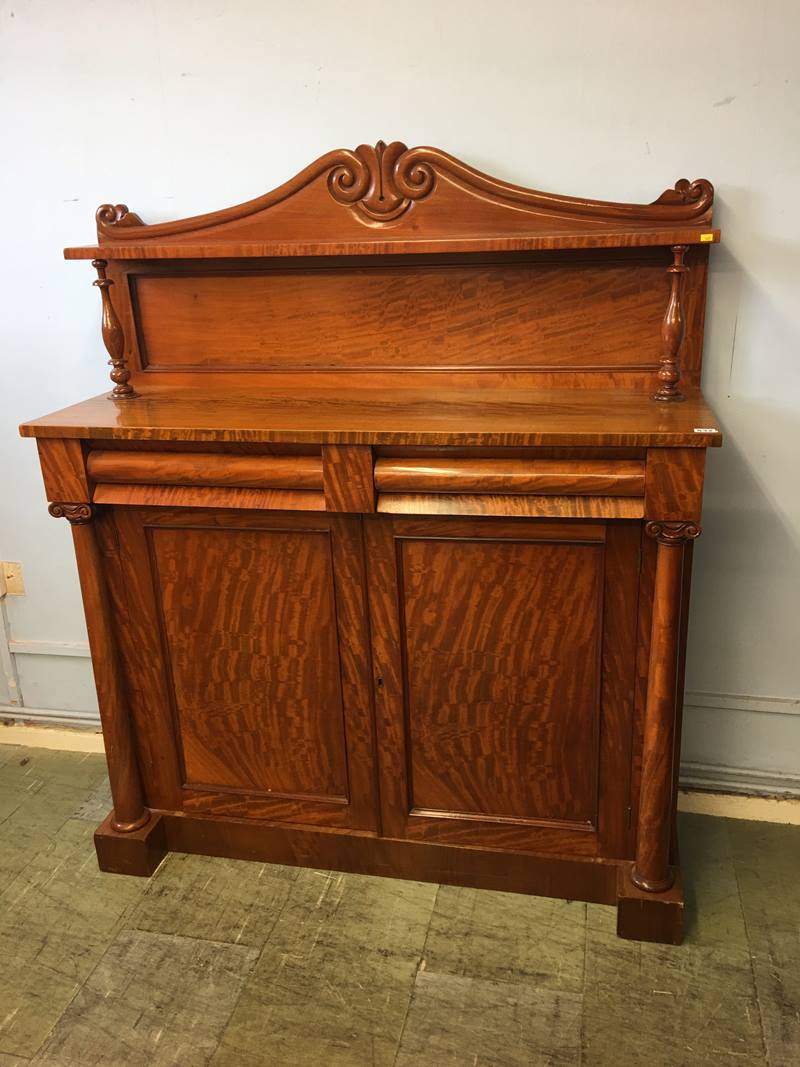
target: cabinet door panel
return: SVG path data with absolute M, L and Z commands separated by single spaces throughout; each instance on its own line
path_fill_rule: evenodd
M 187 785 L 247 789 L 346 800 L 346 767 L 329 533 L 321 531 L 150 528 L 149 537 L 159 607 L 170 671 Z
M 592 542 L 574 545 L 491 541 L 404 540 L 398 545 L 404 621 L 404 648 L 413 809 L 596 823 L 596 763 L 599 648 L 603 545 Z M 567 751 L 575 774 L 568 777 L 560 773 Z
M 149 585 L 149 595 L 138 600 L 148 616 L 138 628 L 135 648 L 126 653 L 132 672 L 148 658 L 160 664 L 158 694 L 134 700 L 139 730 L 150 731 L 153 715 L 170 730 L 182 809 L 374 829 L 373 746 L 367 656 L 361 533 L 356 519 L 340 517 L 118 509 L 116 523 L 126 557 L 121 571 Z
M 606 839 L 626 850 L 627 792 L 634 658 L 638 541 L 635 526 L 518 523 L 498 520 L 380 520 L 368 522 L 374 654 L 377 674 L 383 824 L 389 834 L 531 849 L 559 848 L 578 854 L 597 854 Z

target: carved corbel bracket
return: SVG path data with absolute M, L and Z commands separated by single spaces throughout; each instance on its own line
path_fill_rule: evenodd
M 689 521 L 651 521 L 646 523 L 645 530 L 646 534 L 656 540 L 660 544 L 677 547 L 698 537 L 701 532 L 701 528 L 697 523 Z
M 95 512 L 95 508 L 89 503 L 76 503 L 54 502 L 49 504 L 48 511 L 51 516 L 57 518 L 65 518 L 69 521 L 71 525 L 82 525 L 90 522 L 94 516 Z
M 684 245 L 672 245 L 673 261 L 667 269 L 671 277 L 670 294 L 661 329 L 661 336 L 663 349 L 658 374 L 660 385 L 654 396 L 655 400 L 665 402 L 683 400 L 683 395 L 678 388 L 681 374 L 680 365 L 680 350 L 684 334 L 685 323 L 682 304 L 683 278 L 688 269 L 684 261 L 688 246 Z
M 92 261 L 99 277 L 92 283 L 101 290 L 102 308 L 102 337 L 110 358 L 108 364 L 112 367 L 110 377 L 114 385 L 111 395 L 115 399 L 131 399 L 138 395 L 130 384 L 131 373 L 126 364 L 124 355 L 125 341 L 123 329 L 112 304 L 108 290 L 115 283 L 106 277 L 107 260 L 97 259 Z

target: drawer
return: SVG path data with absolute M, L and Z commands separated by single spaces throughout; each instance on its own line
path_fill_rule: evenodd
M 390 456 L 377 458 L 374 471 L 378 512 L 393 514 L 560 516 L 600 518 L 641 518 L 644 512 L 645 464 L 642 459 L 614 458 L 520 458 L 447 456 L 407 457 Z
M 96 503 L 153 506 L 182 506 L 252 508 L 271 510 L 325 510 L 321 453 L 316 455 L 274 455 L 203 452 L 112 450 L 93 450 L 87 458 L 87 472 L 94 485 L 92 500 Z

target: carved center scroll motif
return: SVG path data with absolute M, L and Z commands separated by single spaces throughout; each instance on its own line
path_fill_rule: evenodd
M 337 202 L 351 206 L 372 221 L 385 222 L 398 218 L 407 211 L 413 201 L 423 199 L 433 190 L 435 182 L 434 170 L 428 163 L 417 161 L 402 142 L 392 142 L 388 146 L 381 140 L 374 147 L 363 144 L 332 168 L 328 176 L 328 189 Z

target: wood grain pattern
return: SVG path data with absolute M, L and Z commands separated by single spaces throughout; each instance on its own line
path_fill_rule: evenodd
M 540 460 L 601 460 L 605 461 L 626 460 L 646 460 L 647 450 L 639 447 L 557 447 L 529 446 L 505 447 L 472 445 L 468 447 L 382 445 L 374 448 L 375 461 L 386 459 L 406 461 L 435 460 L 446 465 L 457 465 L 461 459 L 490 460 L 525 460 L 532 465 Z M 113 447 L 126 448 L 125 444 L 117 443 Z M 201 444 L 192 447 L 202 448 Z
M 607 904 L 615 904 L 618 863 L 594 858 L 563 857 L 508 850 L 499 864 L 496 850 L 474 847 L 461 849 L 435 843 L 395 840 L 352 831 L 347 834 L 323 828 L 295 828 L 246 819 L 214 819 L 193 814 L 177 816 L 167 813 L 158 816 L 165 832 L 165 847 L 172 851 L 360 873 L 522 893 L 532 893 Z M 134 841 L 130 850 L 118 835 L 109 835 L 106 823 L 99 828 L 98 852 L 108 865 L 102 869 L 118 869 L 131 853 L 138 859 Z M 148 874 L 146 869 L 124 871 L 128 873 Z
M 273 793 L 292 798 L 346 800 L 347 780 L 335 626 L 330 538 L 326 531 L 159 528 L 148 531 L 165 644 L 174 695 L 187 784 L 229 788 L 247 793 Z M 209 575 L 210 581 L 197 581 L 199 575 Z
M 604 571 L 602 561 L 606 530 L 602 525 L 525 523 L 518 520 L 376 519 L 366 521 L 374 663 L 378 678 L 377 715 L 384 833 L 411 838 L 588 855 L 598 853 L 596 793 L 599 767 L 608 775 L 608 803 L 600 782 L 600 824 L 609 840 L 626 833 L 627 815 L 616 802 L 617 777 L 625 788 L 631 724 L 631 703 L 612 704 L 603 713 L 620 719 L 599 729 L 600 639 L 614 643 L 618 624 L 624 629 L 615 658 L 603 660 L 609 670 L 620 670 L 619 689 L 633 673 L 638 538 L 623 537 Z M 558 595 L 549 607 L 547 587 L 571 572 L 572 560 L 583 576 L 581 604 L 588 610 L 556 620 Z M 584 770 L 553 783 L 547 770 L 547 753 L 570 752 L 569 760 L 584 758 Z M 530 715 L 528 740 L 536 749 L 535 759 L 522 760 L 516 716 Z M 551 638 L 560 631 L 552 656 L 535 638 L 540 624 Z M 568 694 L 567 660 L 582 694 L 574 702 Z M 614 602 L 603 614 L 601 596 L 605 582 Z M 561 745 L 558 731 L 574 729 L 579 734 Z M 583 656 L 583 641 L 596 642 L 595 652 Z M 496 579 L 498 570 L 515 575 L 513 583 Z M 531 686 L 534 698 L 528 708 L 522 698 Z M 447 658 L 461 654 L 457 672 Z M 528 622 L 513 615 L 531 612 Z
M 502 376 L 482 381 L 435 381 L 429 376 L 412 385 L 395 376 L 365 374 L 343 381 L 342 375 L 316 376 L 311 380 L 272 383 L 265 396 L 190 389 L 148 387 L 135 404 L 116 404 L 104 395 L 27 423 L 20 428 L 23 436 L 132 440 L 320 443 L 378 445 L 641 447 L 677 447 L 700 448 L 720 446 L 722 437 L 715 418 L 696 391 L 681 404 L 658 405 L 639 390 L 524 389 Z M 695 428 L 710 428 L 713 432 L 696 433 Z
M 166 841 L 164 818 L 158 813 L 153 813 L 147 823 L 138 830 L 121 835 L 112 828 L 113 817 L 110 813 L 95 831 L 94 840 L 99 869 L 104 872 L 149 878 L 156 870 L 168 852 Z
M 95 529 L 90 505 L 53 505 L 50 509 L 55 516 L 65 515 L 70 520 L 86 619 L 114 809 L 111 825 L 114 832 L 125 833 L 137 830 L 149 820 L 150 814 L 145 805 L 126 688 L 122 672 L 104 565 Z
M 325 445 L 322 451 L 326 508 L 338 512 L 361 512 L 368 513 L 375 511 L 375 489 L 373 477 L 373 461 L 372 450 L 369 446 L 349 445 Z
M 645 496 L 645 515 L 647 519 L 676 521 L 685 520 L 699 521 L 701 516 L 704 469 L 705 465 L 705 450 L 651 448 L 647 454 Z
M 354 519 L 172 510 L 118 509 L 115 519 L 126 567 L 148 577 L 149 593 L 134 592 L 136 641 L 127 646 L 127 665 L 137 678 L 148 678 L 148 687 L 136 687 L 132 700 L 138 719 L 155 718 L 148 732 L 167 734 L 173 795 L 168 809 L 229 812 L 298 823 L 375 828 L 369 677 L 365 665 L 366 634 L 360 530 Z
M 97 832 L 98 857 L 104 869 L 147 874 L 169 848 L 618 903 L 620 935 L 678 941 L 683 898 L 674 835 L 675 749 L 681 739 L 676 695 L 682 686 L 692 537 L 700 514 L 705 449 L 722 444 L 718 426 L 699 392 L 713 200 L 711 183 L 681 181 L 647 206 L 540 193 L 491 178 L 436 149 L 381 143 L 328 153 L 271 194 L 209 215 L 148 226 L 122 203 L 100 206 L 97 247 L 66 250 L 69 258 L 95 258 L 115 392 L 22 425 L 23 435 L 37 438 L 52 512 L 73 522 L 109 750 L 116 816 Z
M 114 384 L 111 396 L 116 400 L 134 399 L 137 394 L 130 383 L 131 373 L 126 361 L 125 354 L 126 341 L 124 331 L 109 294 L 109 289 L 114 283 L 113 279 L 108 278 L 106 272 L 107 260 L 98 258 L 91 261 L 99 276 L 92 284 L 100 289 L 102 301 L 102 337 L 110 358 L 109 362 L 112 368 L 109 376 Z
M 324 155 L 280 187 L 252 201 L 202 216 L 149 226 L 123 205 L 102 205 L 96 214 L 99 242 L 107 258 L 119 258 L 132 249 L 138 255 L 181 255 L 172 250 L 194 248 L 208 255 L 223 246 L 229 255 L 247 255 L 246 249 L 268 243 L 285 255 L 299 245 L 314 247 L 319 255 L 350 245 L 417 243 L 421 240 L 543 241 L 574 248 L 605 240 L 665 242 L 666 234 L 685 228 L 699 241 L 701 228 L 710 231 L 713 188 L 707 180 L 681 180 L 650 205 L 608 202 L 537 192 L 490 177 L 435 147 L 408 148 L 400 142 L 373 146 L 361 145 L 354 151 L 340 148 Z M 84 258 L 91 250 L 72 248 L 65 253 L 71 257 Z M 392 224 L 388 235 L 380 231 L 385 223 Z
M 670 294 L 662 325 L 661 333 L 663 349 L 658 374 L 659 386 L 653 398 L 660 402 L 670 402 L 682 399 L 682 394 L 678 387 L 681 376 L 680 359 L 682 343 L 685 331 L 685 317 L 683 307 L 683 290 L 684 276 L 688 268 L 684 261 L 688 246 L 681 244 L 672 245 L 673 260 L 667 270 L 670 275 Z
M 409 787 L 412 813 L 473 814 L 487 819 L 547 820 L 595 825 L 597 818 L 597 747 L 599 728 L 599 649 L 603 548 L 594 544 L 565 545 L 540 542 L 405 540 L 398 543 L 398 592 L 402 606 L 404 681 L 410 763 Z M 571 776 L 560 775 L 561 753 L 570 751 Z M 570 613 L 560 610 L 565 596 L 570 600 Z
M 183 455 L 172 452 L 136 452 L 108 451 L 97 449 L 88 455 L 86 466 L 90 477 L 96 482 L 161 484 L 176 485 L 228 486 L 246 488 L 323 489 L 322 460 L 320 456 L 277 456 L 229 455 L 214 453 L 197 453 Z
M 223 508 L 301 511 L 325 511 L 324 493 L 306 490 L 251 489 L 194 486 L 131 485 L 102 483 L 96 486 L 93 493 L 94 503 L 121 505 L 202 508 L 214 507 Z
M 644 511 L 643 500 L 639 498 L 547 495 L 543 496 L 524 495 L 474 494 L 380 493 L 377 500 L 377 512 L 387 514 L 430 515 L 499 515 L 529 517 L 608 518 L 630 519 L 643 517 Z
M 661 892 L 670 888 L 675 878 L 675 869 L 669 865 L 674 801 L 673 796 L 679 647 L 682 613 L 684 544 L 700 535 L 699 526 L 690 522 L 649 522 L 645 531 L 658 542 L 649 659 L 647 700 L 645 713 L 636 859 L 630 878 L 638 888 L 647 892 Z
M 151 564 L 141 523 L 141 513 L 119 508 L 99 508 L 96 523 L 99 543 L 101 548 L 131 717 L 137 741 L 138 759 L 147 806 L 151 809 L 180 811 L 182 782 L 176 736 L 170 711 L 169 687 L 158 642 L 158 618 Z
M 616 522 L 608 525 L 606 539 L 606 577 L 604 599 L 602 660 L 601 665 L 603 723 L 599 767 L 602 800 L 607 817 L 600 819 L 598 842 L 600 854 L 607 857 L 627 858 L 633 854 L 635 832 L 631 807 L 632 770 L 634 753 L 635 709 L 635 685 L 641 564 L 640 550 L 641 524 L 637 522 Z
M 413 458 L 378 459 L 375 464 L 375 487 L 383 492 L 434 492 L 557 494 L 624 496 L 642 496 L 644 492 L 644 464 L 633 460 L 608 460 L 538 459 L 534 460 L 455 457 L 441 460 Z
M 618 867 L 617 935 L 625 939 L 675 945 L 681 944 L 684 931 L 684 892 L 680 871 L 676 872 L 675 880 L 670 888 L 657 894 L 649 893 L 638 888 L 631 880 L 631 864 L 623 863 Z
M 83 447 L 78 439 L 38 439 L 37 444 L 41 470 L 47 499 L 51 501 L 90 501 L 90 492 L 86 473 Z
M 661 258 L 632 262 L 472 264 L 402 267 L 305 269 L 207 275 L 135 275 L 134 301 L 141 366 L 147 371 L 183 370 L 196 372 L 271 369 L 402 369 L 431 367 L 536 368 L 640 368 L 655 374 L 660 354 L 659 330 L 669 292 Z
M 437 254 L 448 251 L 464 254 L 511 253 L 542 251 L 645 248 L 667 246 L 677 243 L 704 247 L 706 242 L 719 243 L 721 231 L 708 227 L 686 226 L 632 229 L 621 226 L 611 230 L 585 230 L 581 232 L 544 235 L 526 235 L 507 237 L 462 237 L 458 236 L 415 238 L 372 237 L 340 241 L 305 239 L 237 241 L 167 241 L 77 246 L 63 249 L 66 260 L 86 260 L 102 255 L 114 260 L 190 260 L 251 259 L 346 255 L 371 256 Z
M 661 349 L 656 342 L 668 295 L 665 252 L 661 250 L 632 249 L 611 251 L 547 252 L 466 255 L 454 253 L 415 254 L 393 259 L 358 256 L 305 257 L 249 261 L 224 259 L 212 274 L 203 261 L 182 260 L 178 270 L 167 261 L 110 261 L 108 270 L 117 309 L 129 340 L 128 358 L 138 388 L 153 377 L 174 385 L 209 382 L 246 389 L 251 381 L 261 390 L 265 373 L 272 381 L 291 374 L 359 372 L 371 367 L 414 378 L 425 365 L 438 373 L 492 374 L 494 365 L 529 377 L 527 388 L 571 387 L 652 389 Z M 682 375 L 687 386 L 698 386 L 709 247 L 690 248 L 681 299 L 686 327 L 681 353 Z M 174 365 L 158 363 L 158 343 L 151 353 L 144 333 L 155 324 L 157 338 L 180 358 Z M 634 334 L 652 354 L 650 362 L 629 361 L 628 348 Z M 156 305 L 144 323 L 138 293 L 141 287 L 156 292 Z M 173 308 L 170 289 L 186 290 L 185 312 Z M 211 337 L 217 337 L 218 367 L 208 360 Z M 232 290 L 225 297 L 235 306 L 227 310 L 218 286 Z M 199 337 L 195 319 L 211 316 Z M 483 323 L 484 344 L 475 345 L 478 323 Z M 630 277 L 639 278 L 640 295 L 630 288 Z M 610 283 L 587 288 L 586 279 L 604 280 Z M 540 291 L 547 287 L 551 299 L 541 303 Z M 528 275 L 533 285 L 520 286 L 520 278 Z M 476 284 L 452 285 L 459 278 Z M 431 288 L 434 299 L 421 298 Z M 519 292 L 519 307 L 510 297 Z M 474 299 L 480 279 L 483 291 Z M 579 363 L 581 379 L 573 379 Z M 614 363 L 621 351 L 623 364 Z

